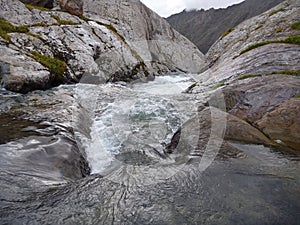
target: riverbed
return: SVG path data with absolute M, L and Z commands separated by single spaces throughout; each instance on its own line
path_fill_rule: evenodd
M 182 125 L 198 114 L 205 101 L 195 100 L 194 96 L 185 92 L 195 82 L 192 75 L 177 75 L 158 77 L 154 81 L 129 85 L 121 84 L 105 84 L 101 85 L 79 84 L 73 87 L 75 99 L 84 110 L 84 116 L 79 117 L 74 111 L 74 139 L 59 131 L 47 123 L 37 123 L 14 119 L 10 117 L 4 118 L 1 129 L 0 162 L 1 209 L 0 224 L 181 224 L 296 224 L 300 219 L 300 157 L 290 153 L 285 153 L 276 148 L 233 142 L 228 143 L 223 157 L 216 155 L 204 170 L 201 166 L 202 155 L 193 154 L 194 139 L 183 140 L 201 132 L 202 128 L 181 132 L 182 146 L 172 151 L 167 150 L 174 137 Z M 90 169 L 88 175 L 80 177 L 73 159 L 68 161 L 69 167 L 60 168 L 61 159 L 74 145 L 78 146 L 78 154 L 84 152 Z M 232 150 L 237 154 L 228 154 Z

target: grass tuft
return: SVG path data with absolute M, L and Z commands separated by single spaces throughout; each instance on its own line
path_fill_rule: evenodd
M 58 83 L 62 83 L 63 79 L 64 81 L 64 77 L 63 75 L 66 70 L 67 66 L 65 62 L 59 59 L 55 58 L 45 55 L 43 55 L 35 51 L 32 51 L 31 53 L 33 58 L 41 64 L 49 69 L 51 73 L 55 75 L 55 77 L 54 82 Z
M 280 9 L 272 11 L 269 15 L 270 16 L 272 16 L 282 11 L 284 11 L 284 8 L 280 8 Z
M 282 70 L 280 71 L 276 71 L 268 73 L 260 74 L 249 74 L 241 76 L 236 79 L 241 80 L 242 80 L 250 78 L 266 76 L 271 75 L 281 74 L 286 75 L 299 76 L 300 74 L 300 70 Z
M 224 38 L 234 30 L 234 28 L 230 28 L 224 32 L 221 36 L 221 40 Z
M 90 19 L 82 15 L 81 15 L 78 17 L 86 22 L 91 21 Z
M 242 80 L 250 78 L 259 77 L 263 76 L 263 74 L 246 74 L 248 75 L 244 75 L 237 78 L 238 80 Z
M 225 83 L 218 83 L 220 84 L 216 84 L 213 88 L 214 90 L 219 88 L 225 86 Z
M 300 75 L 300 70 L 283 70 L 281 71 L 277 71 L 269 73 L 268 75 L 277 74 L 291 75 L 298 76 Z
M 0 36 L 4 39 L 10 42 L 12 42 L 11 41 L 10 37 L 8 33 L 25 33 L 29 32 L 29 30 L 28 26 L 15 26 L 10 23 L 7 21 L 1 18 L 0 19 Z
M 61 20 L 59 16 L 55 15 L 51 15 L 51 17 L 57 20 L 58 25 L 77 25 L 77 23 L 73 21 L 69 20 Z
M 281 42 L 281 43 L 285 43 L 294 44 L 300 45 L 300 35 L 294 35 L 290 36 Z
M 282 43 L 293 44 L 300 45 L 300 35 L 292 35 L 283 40 L 273 40 L 267 41 L 256 43 L 247 47 L 247 48 L 241 51 L 240 55 L 241 55 L 256 48 L 269 44 L 276 43 Z
M 263 25 L 259 25 L 254 29 L 257 30 L 263 27 Z
M 51 11 L 51 9 L 39 6 L 29 5 L 31 4 L 25 4 L 25 7 L 30 10 L 36 9 L 42 11 Z
M 26 33 L 26 34 L 41 40 L 44 41 L 44 40 L 41 35 L 35 33 L 29 32 Z
M 247 48 L 241 51 L 240 55 L 241 55 L 256 48 L 269 44 L 274 43 L 270 41 L 264 41 L 266 42 L 262 42 L 256 43 L 247 47 Z
M 101 24 L 103 25 L 108 29 L 114 33 L 122 42 L 126 42 L 124 37 L 118 33 L 119 32 L 115 29 L 116 28 L 109 24 Z
M 38 22 L 40 23 L 36 23 L 31 26 L 38 27 L 44 27 L 49 26 L 44 22 Z
M 300 30 L 300 21 L 298 21 L 290 25 L 291 29 L 296 30 Z

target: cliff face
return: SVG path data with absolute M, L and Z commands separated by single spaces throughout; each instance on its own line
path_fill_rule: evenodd
M 206 11 L 204 10 L 183 11 L 183 12 L 173 15 L 167 18 L 167 21 L 178 31 L 185 36 L 195 44 L 197 45 L 201 52 L 206 53 L 209 49 L 212 44 L 227 30 L 236 26 L 245 20 L 251 18 L 260 14 L 282 2 L 284 0 L 266 0 L 262 1 L 258 0 L 246 0 L 246 1 L 236 5 L 231 6 L 225 9 L 211 9 Z
M 198 49 L 185 38 L 171 28 L 167 22 L 151 11 L 139 1 L 108 1 L 104 0 L 94 1 L 84 1 L 84 16 L 77 16 L 60 10 L 56 6 L 54 10 L 26 5 L 17 0 L 10 1 L 4 0 L 0 3 L 1 32 L 0 61 L 0 70 L 2 86 L 11 91 L 26 92 L 36 89 L 46 89 L 56 84 L 78 82 L 82 79 L 86 82 L 98 83 L 110 81 L 129 80 L 148 77 L 154 74 L 177 70 L 196 72 L 203 68 L 204 56 Z

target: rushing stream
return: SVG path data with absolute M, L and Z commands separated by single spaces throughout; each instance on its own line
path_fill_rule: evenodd
M 78 102 L 84 109 L 79 116 L 74 112 L 75 132 L 76 140 L 79 147 L 75 152 L 85 152 L 92 173 L 84 178 L 76 177 L 79 163 L 74 159 L 63 161 L 63 168 L 59 163 L 74 145 L 72 138 L 58 132 L 51 126 L 6 118 L 2 118 L 0 164 L 1 208 L 0 224 L 170 224 L 297 224 L 300 220 L 300 157 L 262 146 L 228 142 L 226 149 L 237 153 L 223 157 L 216 157 L 204 171 L 200 169 L 201 156 L 192 155 L 192 147 L 197 144 L 190 141 L 196 131 L 201 135 L 201 131 L 190 129 L 181 131 L 181 141 L 177 150 L 168 152 L 168 147 L 174 135 L 182 125 L 197 113 L 201 102 L 197 102 L 192 94 L 182 93 L 194 82 L 188 75 L 158 77 L 149 83 L 138 83 L 128 86 L 107 84 L 103 85 L 77 84 L 73 89 Z M 54 167 L 48 162 L 57 162 Z

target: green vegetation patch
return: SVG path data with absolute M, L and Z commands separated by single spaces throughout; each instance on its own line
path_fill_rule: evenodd
M 300 45 L 300 35 L 293 35 L 291 36 L 290 36 L 284 40 L 279 43 L 284 43 L 295 44 Z
M 30 10 L 36 9 L 42 11 L 51 11 L 51 9 L 39 6 L 34 6 L 29 4 L 25 4 L 25 7 Z
M 86 21 L 84 22 L 92 21 L 90 19 L 82 15 L 79 16 L 80 19 Z
M 33 58 L 44 66 L 48 68 L 49 69 L 51 73 L 55 75 L 55 82 L 61 83 L 62 82 L 64 78 L 63 75 L 66 70 L 67 66 L 67 64 L 63 61 L 59 59 L 55 58 L 45 55 L 43 55 L 35 51 L 32 51 L 31 53 Z
M 0 19 L 0 36 L 6 40 L 10 42 L 11 41 L 10 37 L 8 33 L 28 33 L 29 31 L 28 26 L 15 26 L 5 20 L 1 18 Z
M 197 83 L 195 83 L 191 85 L 188 87 L 188 90 L 190 90 L 196 87 L 197 85 Z
M 254 29 L 257 30 L 263 27 L 263 25 L 259 25 Z
M 125 43 L 126 42 L 124 37 L 118 33 L 119 32 L 115 29 L 116 28 L 109 24 L 101 24 L 103 25 L 108 29 L 114 33 L 121 41 Z
M 234 30 L 234 28 L 230 28 L 224 32 L 221 36 L 221 40 L 222 39 L 225 37 Z
M 276 43 L 280 43 L 295 44 L 300 45 L 300 35 L 292 35 L 283 40 L 273 40 L 261 42 L 248 46 L 247 48 L 242 51 L 241 51 L 240 55 L 241 55 L 249 51 L 262 46 L 269 44 Z
M 296 94 L 295 98 L 300 99 L 300 93 L 298 94 Z
M 140 62 L 132 69 L 131 74 L 133 75 L 137 75 L 141 69 L 142 70 L 144 71 L 148 68 L 147 67 L 143 61 Z
M 69 20 L 61 20 L 59 16 L 55 15 L 51 15 L 52 18 L 56 19 L 59 25 L 77 25 L 77 23 L 73 21 Z
M 286 75 L 299 76 L 300 74 L 300 70 L 284 70 L 280 71 L 276 71 L 268 73 L 260 74 L 249 74 L 242 76 L 241 76 L 237 78 L 238 80 L 242 80 L 250 78 L 266 76 L 271 75 L 282 74 Z
M 31 26 L 38 27 L 44 27 L 49 26 L 44 22 L 38 22 L 40 23 L 36 23 Z
M 264 75 L 262 74 L 246 74 L 248 75 L 244 75 L 237 78 L 238 80 L 242 80 L 250 78 L 258 77 L 262 77 Z
M 282 11 L 284 11 L 284 8 L 280 8 L 280 9 L 272 11 L 269 15 L 270 16 L 272 16 Z
M 26 34 L 41 40 L 44 41 L 44 40 L 41 35 L 35 33 L 29 32 L 26 33 Z
M 290 75 L 299 76 L 300 74 L 300 70 L 281 70 L 283 71 L 278 71 L 270 73 L 270 75 L 275 74 L 281 74 Z
M 300 21 L 298 21 L 290 25 L 291 29 L 296 30 L 300 30 Z
M 225 83 L 218 83 L 220 84 L 216 84 L 213 88 L 214 90 L 219 88 L 225 86 Z

